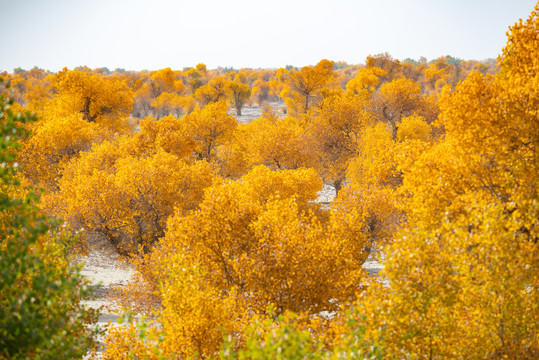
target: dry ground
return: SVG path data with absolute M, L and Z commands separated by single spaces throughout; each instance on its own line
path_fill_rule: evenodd
M 230 107 L 229 114 L 234 116 L 238 122 L 246 124 L 260 117 L 262 113 L 263 109 L 257 104 L 253 104 L 249 105 L 245 105 L 242 109 L 242 116 L 236 116 L 236 110 L 234 107 Z M 273 110 L 275 114 L 281 117 L 286 115 L 284 111 L 286 109 L 286 105 L 282 102 L 271 102 L 266 105 Z

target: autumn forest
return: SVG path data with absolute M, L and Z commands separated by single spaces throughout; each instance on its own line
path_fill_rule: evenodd
M 0 73 L 1 173 L 0 198 L 0 359 L 79 359 L 96 348 L 95 338 L 101 331 L 104 359 L 539 359 L 538 143 L 539 139 L 539 10 L 537 6 L 528 19 L 509 28 L 507 43 L 496 60 L 468 61 L 446 56 L 433 60 L 394 59 L 388 52 L 369 56 L 359 65 L 323 60 L 312 66 L 271 69 L 209 69 L 202 63 L 180 70 L 135 71 L 80 68 L 54 73 L 37 68 Z M 124 311 L 124 323 L 105 332 L 94 327 L 98 314 L 81 303 L 92 294 L 74 261 L 96 241 L 110 245 L 136 272 L 130 283 L 110 296 Z M 369 275 L 363 266 L 367 258 L 376 259 L 385 267 L 376 275 Z M 334 199 L 321 201 L 319 195 L 324 186 L 336 190 Z M 257 109 L 259 116 L 246 117 L 246 109 Z

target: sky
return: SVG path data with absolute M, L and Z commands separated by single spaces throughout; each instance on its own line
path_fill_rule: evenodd
M 498 57 L 507 40 L 506 32 L 519 18 L 527 19 L 538 0 L 271 0 L 175 0 L 0 0 L 0 71 L 12 72 L 14 68 L 30 69 L 35 66 L 53 71 L 85 65 L 91 68 L 107 67 L 112 70 L 119 68 L 130 70 L 155 70 L 167 67 L 182 69 L 204 62 L 210 70 L 218 67 L 251 68 L 279 68 L 287 65 L 300 66 L 312 65 L 323 59 L 357 64 L 364 63 L 367 56 L 387 52 L 397 59 L 425 57 L 429 60 L 448 55 L 467 60 L 479 60 Z

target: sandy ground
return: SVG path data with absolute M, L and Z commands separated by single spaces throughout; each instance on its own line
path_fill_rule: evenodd
M 106 331 L 110 326 L 120 326 L 118 323 L 120 309 L 114 305 L 108 298 L 109 293 L 116 287 L 126 285 L 134 273 L 134 270 L 127 264 L 120 261 L 119 257 L 115 252 L 113 248 L 107 244 L 90 244 L 92 249 L 87 256 L 77 259 L 77 263 L 85 264 L 80 273 L 88 279 L 94 294 L 91 300 L 83 301 L 88 308 L 98 309 L 100 314 L 97 325 Z M 101 348 L 93 357 L 89 355 L 84 359 L 101 359 Z M 97 337 L 98 343 L 100 348 L 105 335 Z
M 242 115 L 237 117 L 236 113 L 236 109 L 232 106 L 229 110 L 229 114 L 234 116 L 238 122 L 246 124 L 260 117 L 263 109 L 257 104 L 250 105 L 245 105 L 242 109 Z M 272 108 L 276 115 L 282 117 L 286 115 L 283 110 L 287 107 L 284 103 L 280 102 L 271 102 L 267 105 Z

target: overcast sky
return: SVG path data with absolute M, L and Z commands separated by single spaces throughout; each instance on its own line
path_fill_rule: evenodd
M 313 64 L 324 58 L 336 61 L 342 60 L 352 64 L 363 63 L 367 55 L 388 52 L 397 59 L 426 57 L 430 60 L 446 54 L 460 58 L 480 60 L 497 56 L 506 42 L 506 32 L 519 18 L 526 19 L 536 4 L 536 0 L 277 0 L 270 1 L 244 0 L 150 0 L 0 0 L 0 33 L 2 38 L 0 52 L 0 70 L 12 71 L 16 67 L 27 69 L 35 66 L 54 71 L 67 67 L 71 69 L 77 66 L 124 68 L 128 70 L 152 70 L 168 67 L 178 69 L 204 62 L 210 69 L 219 66 L 276 68 L 288 65 L 301 66 Z

